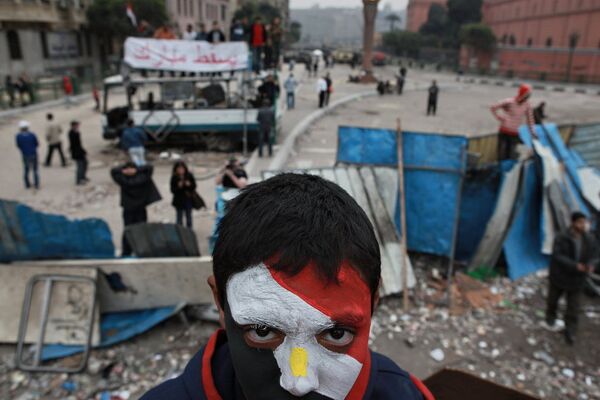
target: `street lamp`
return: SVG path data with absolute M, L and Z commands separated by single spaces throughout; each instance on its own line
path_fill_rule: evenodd
M 572 33 L 569 37 L 569 53 L 568 64 L 567 68 L 566 81 L 569 82 L 571 77 L 572 64 L 573 60 L 574 52 L 578 42 L 580 35 L 577 33 Z
M 363 13 L 364 19 L 363 42 L 363 69 L 365 74 L 361 80 L 366 83 L 375 82 L 376 80 L 373 73 L 373 67 L 372 60 L 375 25 L 375 21 L 377 14 L 379 0 L 363 0 Z

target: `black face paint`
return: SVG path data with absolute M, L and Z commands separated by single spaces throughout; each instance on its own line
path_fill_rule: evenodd
M 229 348 L 231 353 L 231 357 L 237 379 L 247 400 L 291 400 L 295 399 L 316 400 L 325 400 L 330 398 L 314 392 L 308 394 L 302 397 L 295 397 L 280 386 L 281 373 L 272 350 L 256 349 L 248 346 L 244 338 L 244 331 L 235 322 L 232 317 L 227 300 L 225 300 L 225 322 Z

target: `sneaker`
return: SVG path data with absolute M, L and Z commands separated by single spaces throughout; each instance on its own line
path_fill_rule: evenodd
M 554 332 L 558 332 L 564 329 L 564 322 L 561 320 L 557 320 L 552 323 L 547 322 L 549 321 L 544 320 L 540 322 L 541 327 L 549 331 Z
M 564 331 L 565 339 L 566 343 L 571 346 L 573 346 L 575 343 L 575 335 L 568 330 L 566 330 Z

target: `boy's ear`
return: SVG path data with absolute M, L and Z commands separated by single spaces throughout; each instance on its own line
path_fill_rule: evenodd
M 207 282 L 213 294 L 214 302 L 219 312 L 219 320 L 221 328 L 225 330 L 225 321 L 224 310 L 223 306 L 220 301 L 219 291 L 216 282 L 214 275 L 208 276 Z

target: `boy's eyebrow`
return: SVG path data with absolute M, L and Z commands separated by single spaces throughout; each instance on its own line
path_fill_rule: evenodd
M 365 319 L 365 315 L 361 312 L 357 313 L 349 312 L 347 313 L 333 315 L 332 319 L 336 325 L 343 325 L 356 326 L 361 325 Z

